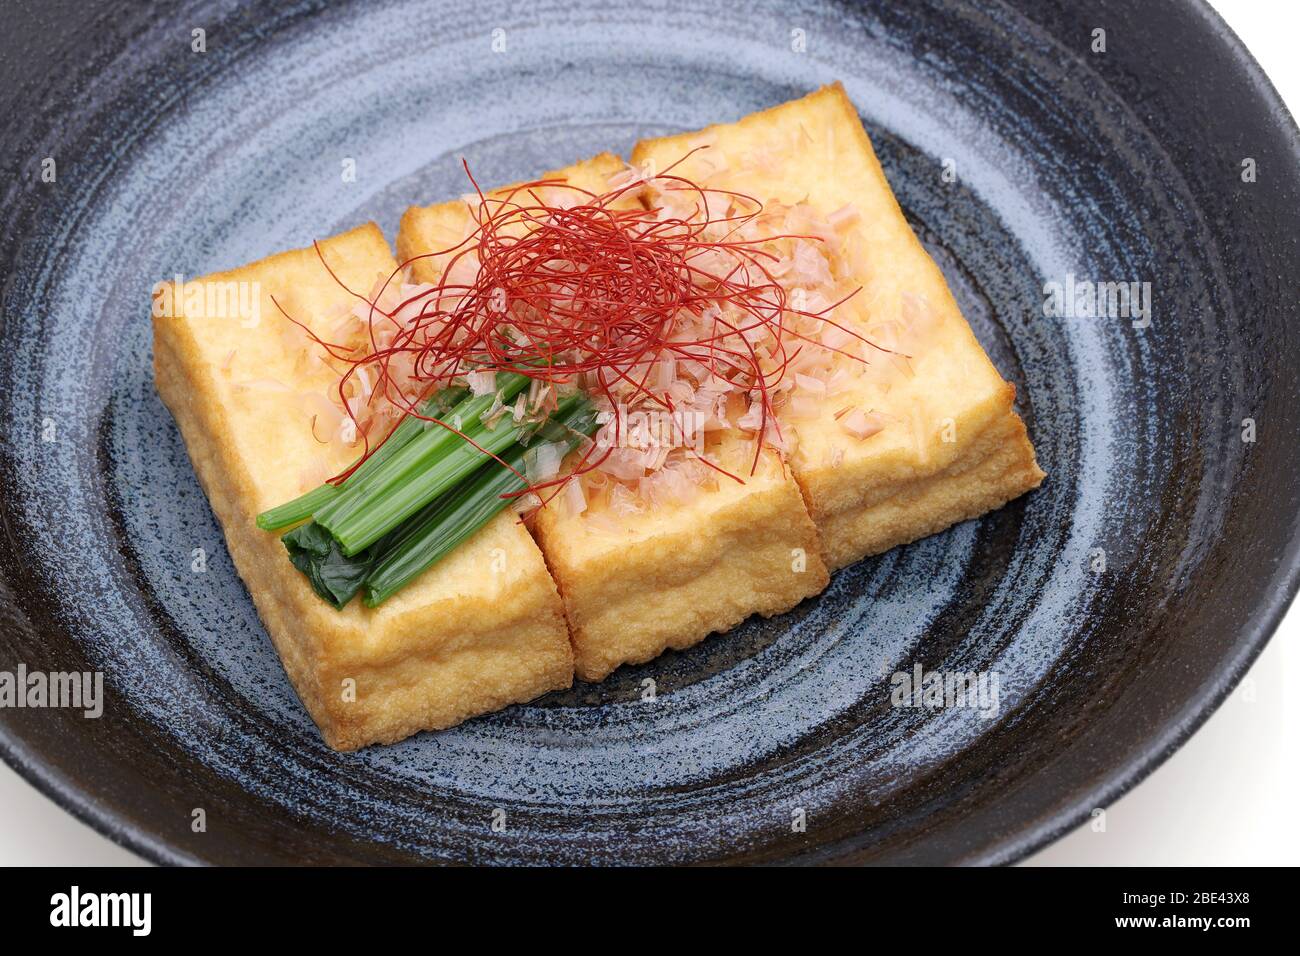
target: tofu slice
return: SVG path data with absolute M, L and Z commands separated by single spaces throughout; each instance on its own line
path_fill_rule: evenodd
M 621 664 L 646 662 L 669 648 L 686 649 L 712 633 L 730 629 L 755 613 L 767 616 L 782 612 L 824 589 L 829 579 L 815 530 L 796 485 L 775 454 L 764 452 L 757 473 L 751 476 L 752 445 L 738 439 L 723 439 L 707 451 L 712 461 L 743 478 L 743 485 L 722 476 L 685 505 L 655 508 L 636 515 L 613 516 L 596 508 L 575 516 L 558 499 L 539 511 L 534 524 L 535 535 L 562 594 L 579 678 L 600 681 Z M 408 210 L 403 218 L 397 246 L 402 261 L 456 244 L 464 234 L 470 216 L 463 201 Z M 625 167 L 616 156 L 605 154 L 544 177 L 558 177 L 596 193 L 605 191 L 607 178 Z M 439 261 L 426 259 L 412 263 L 417 281 L 436 282 Z
M 316 441 L 301 395 L 315 391 L 323 394 L 337 383 L 332 372 L 311 359 L 311 348 L 276 308 L 272 295 L 295 317 L 320 331 L 322 321 L 355 301 L 332 279 L 313 248 L 282 253 L 247 266 L 187 283 L 184 290 L 161 286 L 155 295 L 154 343 L 156 387 L 178 423 L 197 474 L 225 534 L 230 552 L 297 692 L 331 748 L 344 750 L 397 741 L 420 730 L 440 728 L 572 684 L 572 658 L 558 593 L 533 540 L 512 514 L 503 514 L 415 582 L 375 610 L 354 599 L 341 613 L 321 600 L 288 559 L 278 534 L 257 529 L 254 516 L 267 508 L 285 502 L 346 467 L 357 451 Z M 320 243 L 323 256 L 343 283 L 365 293 L 397 267 L 381 230 L 369 224 Z M 243 291 L 248 309 L 210 308 L 193 290 Z
M 606 506 L 573 516 L 559 499 L 539 511 L 534 525 L 538 539 L 563 596 L 574 650 L 576 674 L 583 680 L 600 681 L 621 664 L 647 662 L 668 649 L 687 649 L 714 632 L 725 632 L 754 614 L 769 616 L 790 610 L 802 600 L 821 592 L 830 580 L 818 538 L 797 486 L 774 452 L 764 451 L 757 472 L 752 475 L 752 444 L 726 438 L 708 451 L 709 458 L 744 481 L 742 485 L 723 475 L 688 503 L 617 516 Z
M 782 428 L 792 427 L 798 442 L 790 464 L 819 531 L 832 570 L 983 514 L 1038 486 L 1043 478 L 1024 426 L 1013 407 L 1016 389 L 999 375 L 965 321 L 940 272 L 913 233 L 897 203 L 856 111 L 838 82 L 795 101 L 700 131 L 644 141 L 633 150 L 632 163 L 663 171 L 696 146 L 707 145 L 675 170 L 709 187 L 734 189 L 768 203 L 807 203 L 826 216 L 852 203 L 860 218 L 840 237 L 860 293 L 834 313 L 835 321 L 852 326 L 907 359 L 876 353 L 847 392 L 827 398 L 817 414 L 781 415 Z M 834 416 L 847 407 L 861 407 L 886 424 L 882 431 L 864 439 L 850 434 Z

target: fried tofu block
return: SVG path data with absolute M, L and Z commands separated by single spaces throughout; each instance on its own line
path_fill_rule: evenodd
M 709 451 L 709 458 L 744 481 L 743 485 L 722 475 L 685 503 L 651 508 L 639 513 L 614 515 L 607 505 L 574 516 L 559 499 L 539 511 L 535 523 L 538 539 L 563 596 L 574 649 L 576 672 L 581 679 L 598 682 L 622 664 L 647 662 L 668 649 L 685 649 L 715 632 L 725 632 L 754 614 L 773 616 L 824 590 L 829 580 L 817 535 L 796 485 L 774 452 L 764 451 L 757 471 L 752 475 L 752 444 L 726 440 Z
M 685 505 L 659 507 L 617 518 L 594 507 L 584 514 L 571 514 L 558 499 L 540 510 L 534 523 L 535 534 L 562 594 L 573 646 L 576 672 L 583 680 L 600 681 L 621 664 L 648 661 L 669 648 L 682 649 L 735 626 L 754 613 L 770 616 L 787 610 L 826 587 L 828 576 L 817 535 L 795 483 L 775 454 L 765 453 L 752 476 L 752 445 L 737 438 L 708 449 L 709 458 L 743 479 L 743 484 L 721 476 Z M 454 245 L 465 233 L 468 211 L 462 201 L 408 210 L 403 219 L 397 247 L 403 261 Z M 604 191 L 606 178 L 625 167 L 619 158 L 606 154 L 542 178 L 558 177 L 597 194 Z M 432 283 L 438 278 L 438 258 L 414 261 L 415 278 Z
M 297 692 L 331 748 L 343 750 L 396 741 L 418 731 L 439 728 L 572 684 L 572 659 L 560 600 L 536 544 L 512 514 L 503 514 L 408 587 L 374 610 L 355 599 L 341 612 L 322 601 L 288 559 L 278 534 L 257 529 L 254 516 L 303 492 L 346 467 L 358 452 L 338 442 L 318 442 L 302 396 L 325 392 L 338 383 L 332 371 L 311 359 L 310 348 L 272 301 L 319 332 L 321 321 L 354 301 L 329 274 L 313 248 L 283 253 L 235 270 L 155 290 L 154 342 L 156 387 L 178 423 L 197 474 L 225 534 L 229 550 Z M 397 267 L 381 230 L 370 224 L 320 243 L 322 255 L 344 285 L 366 291 Z
M 871 365 L 855 374 L 846 391 L 826 399 L 817 414 L 783 412 L 781 420 L 798 438 L 791 464 L 823 542 L 832 570 L 987 512 L 1032 489 L 1044 479 L 1023 424 L 1013 407 L 1015 390 L 994 368 L 960 311 L 940 271 L 911 230 L 889 186 L 854 107 L 838 83 L 730 124 L 638 143 L 632 163 L 662 171 L 698 146 L 707 146 L 673 170 L 708 187 L 736 190 L 768 204 L 807 204 L 826 215 L 851 207 L 858 219 L 840 236 L 859 294 L 834 311 L 834 318 L 890 351 L 869 350 Z M 865 439 L 848 432 L 836 416 L 847 408 L 861 408 L 885 427 Z

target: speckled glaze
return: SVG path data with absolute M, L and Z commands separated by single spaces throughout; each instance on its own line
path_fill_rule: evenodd
M 5 278 L 0 383 L 0 669 L 104 670 L 109 699 L 98 722 L 68 711 L 0 710 L 0 751 L 68 809 L 149 858 L 171 862 L 1008 862 L 1043 844 L 1142 778 L 1208 715 L 1258 652 L 1296 589 L 1298 430 L 1297 130 L 1262 75 L 1223 25 L 1199 2 L 943 2 L 841 3 L 554 2 L 453 4 L 399 1 L 347 5 L 108 4 L 88 18 L 78 4 L 19 11 L 0 45 L 0 111 L 12 160 L 0 185 L 0 264 Z M 404 206 L 462 194 L 462 155 L 486 184 L 510 181 L 648 136 L 737 117 L 840 78 L 863 115 L 904 210 L 947 274 L 982 343 L 1013 383 L 1048 479 L 1039 491 L 985 518 L 839 572 L 826 593 L 786 615 L 448 731 L 350 755 L 328 751 L 296 699 L 228 557 L 175 426 L 152 388 L 148 294 L 157 279 L 231 267 L 374 218 L 392 238 Z M 926 670 L 997 671 L 1000 714 L 891 707 L 890 675 L 920 663 Z M 1044 318 L 1043 284 L 1067 277 L 1152 283 L 1153 320 Z M 41 183 L 40 160 L 56 158 L 58 182 Z M 1095 26 L 1107 30 L 1107 53 L 1090 51 Z M 191 52 L 192 29 L 206 29 L 207 53 Z M 207 832 L 192 832 L 193 808 L 206 809 Z M 1242 182 L 1244 158 L 1257 160 L 1258 181 Z M 357 182 L 342 182 L 343 160 L 356 160 Z M 1244 418 L 1256 421 L 1257 441 L 1242 442 Z

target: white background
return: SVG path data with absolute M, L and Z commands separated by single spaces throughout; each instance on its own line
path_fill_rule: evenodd
M 1300 798 L 1300 726 L 1300 709 L 1287 701 L 1286 688 L 1300 687 L 1300 655 L 1295 646 L 1300 624 L 1300 606 L 1291 612 L 1246 679 L 1195 737 L 1147 780 L 1106 811 L 1104 833 L 1086 825 L 1030 859 L 1029 865 L 1242 864 L 1295 864 L 1300 861 L 1300 828 L 1296 821 Z M 134 864 L 141 861 L 59 809 L 0 762 L 0 865 Z M 1294 113 L 1300 111 L 1300 61 L 1293 47 L 1300 36 L 1300 9 L 1289 0 L 1211 0 L 1264 68 Z

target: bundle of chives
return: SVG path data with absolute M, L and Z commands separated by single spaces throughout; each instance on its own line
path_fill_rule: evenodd
M 508 468 L 493 461 L 483 466 L 467 481 L 442 497 L 394 535 L 365 580 L 365 603 L 372 608 L 381 603 L 454 550 L 506 507 L 510 500 L 504 496 L 526 489 L 526 481 L 519 477 L 526 471 L 525 456 L 530 448 L 516 444 L 502 456 Z M 569 406 L 567 413 L 557 412 L 533 438 L 560 443 L 563 447 L 560 457 L 572 450 L 583 437 L 592 435 L 597 428 L 595 412 L 590 404 L 584 401 Z
M 313 518 L 282 536 L 291 560 L 322 598 L 341 609 L 364 587 L 368 605 L 378 605 L 452 551 L 509 504 L 508 495 L 525 489 L 526 453 L 540 441 L 552 441 L 563 446 L 560 457 L 596 430 L 595 410 L 580 393 L 561 398 L 550 418 L 521 424 L 499 411 L 531 382 L 525 375 L 498 374 L 499 389 L 487 395 L 466 397 L 464 389 L 445 392 L 426 403 L 421 413 L 451 423 L 450 429 L 412 415 L 402 421 L 389 438 L 338 487 L 326 485 L 258 516 L 258 525 L 271 530 Z
M 375 495 L 402 482 L 439 459 L 449 450 L 467 444 L 458 432 L 432 423 L 422 423 L 430 426 L 418 431 L 379 465 L 313 513 L 315 520 L 328 528 L 346 524 L 368 508 Z M 516 373 L 497 374 L 497 389 L 487 394 L 466 398 L 452 408 L 444 418 L 451 427 L 474 439 L 486 429 L 482 418 L 494 409 L 503 406 L 530 384 L 530 378 Z
M 485 453 L 498 456 L 528 436 L 531 426 L 513 424 L 501 422 L 494 428 L 467 429 L 466 434 L 475 444 L 459 439 L 448 449 L 445 442 L 425 442 L 428 433 L 418 436 L 356 493 L 348 492 L 315 515 L 316 522 L 328 530 L 338 542 L 346 555 L 354 555 L 396 528 L 435 498 L 458 485 L 484 464 Z M 561 399 L 554 415 L 562 420 L 583 398 L 575 394 Z

